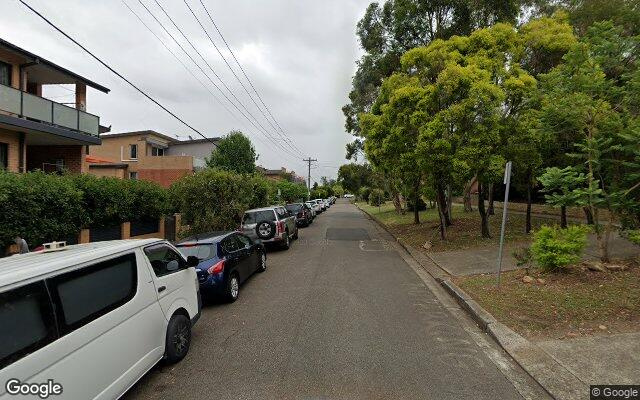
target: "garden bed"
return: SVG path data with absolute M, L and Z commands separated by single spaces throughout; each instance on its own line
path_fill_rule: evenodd
M 531 339 L 553 339 L 592 335 L 640 331 L 640 267 L 638 259 L 616 262 L 628 267 L 623 271 L 594 272 L 581 265 L 570 267 L 564 272 L 543 274 L 533 273 L 534 282 L 524 283 L 525 269 L 503 273 L 500 290 L 496 289 L 496 275 L 479 275 L 453 278 L 453 281 L 497 319 L 522 335 Z

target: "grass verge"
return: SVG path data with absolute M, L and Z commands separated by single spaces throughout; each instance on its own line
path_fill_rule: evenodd
M 579 266 L 571 268 L 566 272 L 533 276 L 542 280 L 523 284 L 522 279 L 526 272 L 522 270 L 504 273 L 500 290 L 496 289 L 496 279 L 494 275 L 481 275 L 453 278 L 455 283 L 471 296 L 498 320 L 522 335 L 532 339 L 558 338 L 636 331 L 640 328 L 640 267 L 636 260 L 627 262 L 629 267 L 626 271 L 604 272 L 593 272 Z

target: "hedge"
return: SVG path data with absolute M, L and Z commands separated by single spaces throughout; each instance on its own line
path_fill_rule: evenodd
M 188 234 L 212 231 L 236 229 L 239 225 L 243 214 L 247 209 L 265 206 L 269 203 L 269 188 L 265 178 L 257 175 L 248 175 L 219 170 L 205 169 L 194 174 L 183 178 L 170 187 L 170 200 L 173 210 L 182 214 L 182 222 L 189 226 Z
M 19 174 L 0 172 L 0 200 L 2 204 L 0 211 L 0 244 L 5 247 L 13 242 L 15 236 L 22 236 L 32 248 L 49 241 L 58 240 L 67 240 L 78 235 L 82 228 L 117 225 L 122 222 L 161 217 L 166 210 L 167 198 L 166 190 L 153 183 L 134 180 L 122 180 L 114 178 L 100 178 L 89 175 L 60 175 L 37 172 Z

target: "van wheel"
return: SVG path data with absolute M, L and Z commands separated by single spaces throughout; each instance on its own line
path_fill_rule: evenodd
M 229 302 L 235 302 L 239 295 L 239 280 L 236 272 L 229 277 L 225 290 L 225 299 Z
M 168 324 L 165 348 L 165 361 L 171 365 L 180 361 L 185 357 L 189 350 L 191 338 L 191 322 L 187 316 L 180 314 L 175 314 L 170 320 Z

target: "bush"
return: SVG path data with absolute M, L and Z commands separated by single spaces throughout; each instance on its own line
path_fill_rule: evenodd
M 190 226 L 188 234 L 192 234 L 220 230 L 231 230 L 238 227 L 243 214 L 247 209 L 266 205 L 264 189 L 267 185 L 266 181 L 262 182 L 255 176 L 248 176 L 220 170 L 207 169 L 190 176 L 186 176 L 171 186 L 170 191 L 170 198 L 173 208 L 182 214 L 182 221 Z M 256 188 L 260 189 L 260 193 L 255 192 Z
M 358 194 L 360 199 L 363 201 L 368 202 L 371 191 L 372 190 L 368 187 L 364 186 L 365 187 L 361 187 Z
M 275 197 L 275 201 L 279 200 L 280 202 L 287 203 L 300 202 L 305 200 L 308 194 L 307 189 L 305 185 L 301 183 L 296 183 L 283 180 L 277 182 L 276 186 Z M 278 188 L 280 191 L 280 197 L 278 198 L 277 192 Z
M 406 201 L 407 203 L 407 210 L 410 211 L 414 211 L 414 200 L 413 196 L 409 196 Z M 427 209 L 427 206 L 423 199 L 420 196 L 418 199 L 418 211 L 423 211 Z
M 158 218 L 166 212 L 167 191 L 158 185 L 151 182 L 110 178 L 100 178 L 90 175 L 60 175 L 35 172 L 20 174 L 0 172 L 0 196 L 3 206 L 0 210 L 0 244 L 6 247 L 18 235 L 24 238 L 32 248 L 53 240 L 68 240 L 78 235 L 82 228 L 113 226 L 123 222 Z
M 16 236 L 22 236 L 32 248 L 46 242 L 57 240 L 64 240 L 78 234 L 82 226 L 89 222 L 89 215 L 83 207 L 83 193 L 65 176 L 52 175 L 41 172 L 18 174 L 0 172 L 0 201 L 3 205 L 0 209 L 0 241 L 4 248 L 13 242 Z
M 369 204 L 373 206 L 379 206 L 383 204 L 385 200 L 385 195 L 383 190 L 379 189 L 372 189 L 369 195 Z
M 580 261 L 582 252 L 586 245 L 588 228 L 581 226 L 569 226 L 568 228 L 562 229 L 556 226 L 548 226 L 544 225 L 535 233 L 531 251 L 534 259 L 539 267 L 545 271 L 555 271 Z

